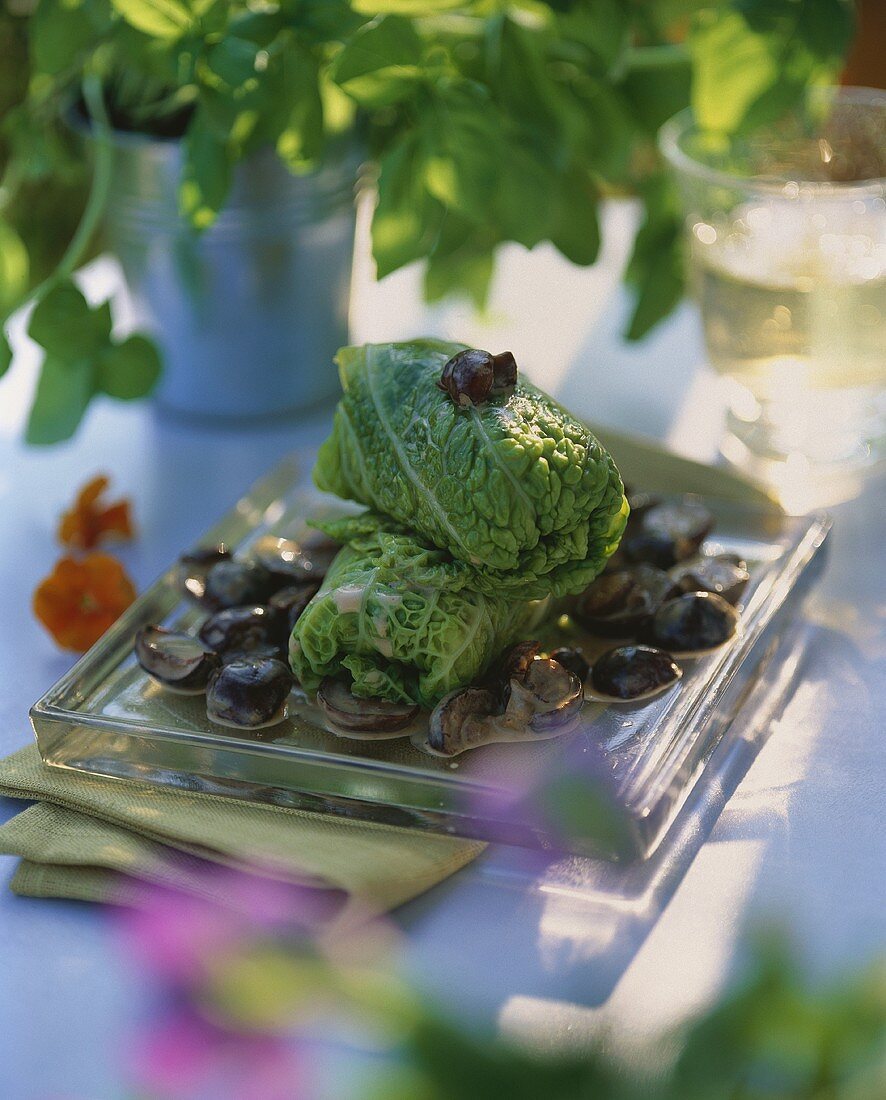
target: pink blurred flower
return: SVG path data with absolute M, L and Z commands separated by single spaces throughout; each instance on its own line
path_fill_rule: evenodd
M 131 1069 L 139 1091 L 159 1100 L 306 1100 L 311 1094 L 307 1081 L 307 1069 L 296 1045 L 275 1036 L 231 1031 L 204 1018 L 190 1006 L 183 1006 L 171 1012 L 141 1037 L 134 1048 Z

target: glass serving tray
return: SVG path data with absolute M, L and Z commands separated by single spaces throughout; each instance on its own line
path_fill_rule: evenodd
M 480 747 L 452 760 L 430 757 L 406 740 L 356 741 L 335 737 L 316 724 L 313 709 L 294 698 L 289 718 L 278 726 L 252 734 L 209 722 L 202 697 L 183 697 L 160 690 L 137 666 L 131 648 L 136 629 L 151 622 L 194 630 L 203 614 L 180 598 L 173 565 L 30 711 L 40 753 L 47 764 L 128 780 L 139 780 L 405 827 L 613 859 L 643 858 L 652 852 L 699 781 L 714 748 L 728 738 L 737 712 L 754 707 L 754 693 L 799 603 L 821 566 L 829 522 L 824 516 L 790 517 L 758 507 L 704 498 L 717 522 L 705 550 L 740 553 L 747 561 L 752 578 L 742 601 L 741 631 L 729 644 L 704 657 L 683 661 L 684 679 L 659 697 L 631 704 L 585 703 L 580 730 L 560 738 Z M 307 516 L 343 509 L 341 502 L 307 489 L 294 459 L 287 459 L 259 482 L 201 541 L 223 541 L 238 552 L 267 534 L 300 537 Z M 567 831 L 535 813 L 530 793 L 537 782 L 554 777 L 586 784 L 588 806 L 603 801 L 608 814 L 572 814 Z M 576 637 L 573 626 L 552 626 L 560 645 Z

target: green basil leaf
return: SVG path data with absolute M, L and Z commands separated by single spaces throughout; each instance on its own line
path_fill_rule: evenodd
M 229 34 L 209 50 L 207 56 L 207 62 L 211 70 L 231 88 L 239 88 L 249 80 L 256 78 L 256 59 L 258 52 L 258 47 L 255 43 Z
M 692 100 L 696 117 L 703 128 L 731 133 L 738 128 L 753 103 L 776 84 L 779 78 L 779 63 L 773 40 L 767 35 L 756 33 L 738 12 L 703 11 L 696 20 L 689 43 L 693 61 L 693 77 Z
M 12 362 L 13 356 L 13 352 L 7 336 L 4 330 L 0 327 L 0 379 L 7 372 Z
M 6 222 L 0 221 L 0 317 L 4 317 L 19 304 L 28 287 L 30 263 L 27 248 L 16 230 Z
M 162 366 L 160 355 L 155 344 L 144 335 L 133 334 L 120 343 L 109 347 L 102 354 L 98 364 L 98 388 L 107 395 L 120 400 L 132 400 L 144 397 L 151 392 L 160 377 Z
M 501 121 L 487 93 L 480 86 L 466 82 L 456 83 L 446 80 L 436 86 L 432 106 L 424 112 L 422 120 L 423 139 L 427 152 L 424 170 L 425 184 L 432 195 L 446 207 L 451 207 L 482 225 L 488 223 L 491 197 L 498 185 L 503 141 Z
M 180 0 L 111 0 L 115 10 L 134 28 L 151 37 L 170 41 L 180 39 L 191 30 L 193 23 L 192 15 L 187 4 Z
M 428 257 L 424 281 L 424 291 L 427 301 L 436 301 L 453 294 L 466 295 L 479 312 L 486 308 L 494 267 L 494 239 L 489 232 L 484 233 L 470 222 L 449 211 L 444 218 L 437 245 Z
M 55 75 L 74 65 L 82 51 L 92 44 L 95 38 L 95 31 L 87 13 L 79 2 L 65 3 L 58 0 L 41 0 L 31 19 L 29 28 L 31 56 L 38 71 Z
M 689 105 L 692 85 L 692 65 L 688 50 L 681 44 L 668 44 L 660 46 L 632 50 L 627 53 L 625 72 L 620 85 L 621 91 L 631 108 L 633 116 L 650 136 L 654 136 L 665 121 Z
M 851 0 L 802 0 L 796 21 L 797 33 L 816 58 L 841 60 L 852 41 L 855 28 L 854 10 Z
M 47 354 L 42 367 L 26 431 L 26 442 L 37 445 L 49 445 L 64 441 L 74 434 L 94 393 L 93 364 L 89 359 L 64 361 L 51 354 Z
M 353 9 L 361 14 L 372 16 L 394 14 L 405 16 L 424 16 L 437 14 L 457 8 L 465 6 L 464 0 L 352 0 Z
M 621 0 L 586 0 L 584 2 L 568 5 L 567 10 L 558 16 L 558 24 L 561 32 L 565 38 L 580 43 L 588 52 L 590 64 L 583 66 L 599 75 L 606 74 L 616 68 L 630 39 L 631 31 L 631 19 L 630 6 Z
M 422 184 L 423 164 L 419 142 L 413 134 L 381 156 L 379 165 L 378 201 L 372 223 L 372 245 L 379 279 L 409 263 L 427 256 L 435 244 L 443 217 L 443 209 L 425 190 Z
M 228 196 L 231 182 L 232 164 L 227 143 L 218 137 L 202 110 L 198 110 L 189 127 L 184 140 L 185 157 L 179 195 L 181 212 L 196 229 L 204 229 L 212 224 Z
M 299 44 L 294 44 L 282 59 L 283 66 L 280 103 L 285 107 L 281 128 L 276 137 L 277 153 L 293 172 L 309 170 L 322 153 L 324 145 L 323 105 L 319 85 L 320 76 L 317 60 L 311 52 Z
M 601 240 L 597 209 L 598 191 L 589 171 L 578 165 L 573 165 L 563 176 L 555 202 L 555 223 L 550 239 L 560 252 L 573 263 L 586 266 L 594 263 L 598 256 Z
M 332 71 L 333 80 L 350 96 L 363 107 L 373 108 L 388 106 L 414 94 L 416 82 L 422 79 L 422 41 L 409 20 L 390 16 L 366 25 L 353 36 L 338 56 Z
M 65 281 L 52 288 L 35 306 L 29 323 L 28 334 L 52 356 L 62 361 L 70 362 L 95 355 L 107 342 L 110 332 L 110 311 L 108 302 L 93 310 L 79 289 L 70 281 Z
M 685 289 L 683 250 L 683 228 L 679 197 L 670 178 L 664 173 L 647 178 L 642 189 L 645 211 L 644 220 L 636 236 L 632 253 L 625 272 L 625 282 L 635 289 L 635 307 L 625 336 L 631 341 L 642 338 L 679 303 Z

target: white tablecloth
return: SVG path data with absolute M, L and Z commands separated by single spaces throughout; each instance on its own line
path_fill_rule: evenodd
M 869 960 L 886 944 L 886 795 L 886 639 L 886 486 L 870 485 L 862 498 L 836 508 L 829 570 L 805 610 L 803 679 L 778 719 L 771 736 L 697 854 L 625 935 L 578 898 L 569 903 L 469 868 L 401 912 L 409 967 L 438 995 L 543 1048 L 583 1046 L 603 1027 L 615 1026 L 629 1044 L 663 1034 L 715 995 L 739 965 L 747 928 L 776 917 L 791 929 L 810 968 L 823 975 Z M 30 593 L 55 560 L 54 524 L 75 488 L 96 471 L 109 471 L 118 490 L 134 500 L 141 536 L 121 554 L 140 587 L 145 585 L 288 449 L 316 445 L 326 430 L 325 420 L 224 432 L 163 420 L 148 406 L 97 405 L 73 443 L 49 450 L 26 449 L 20 430 L 34 378 L 29 348 L 21 340 L 18 361 L 0 388 L 0 752 L 8 753 L 30 738 L 26 709 L 69 665 L 30 616 Z M 608 211 L 603 260 L 592 270 L 573 269 L 550 251 L 509 252 L 499 271 L 489 317 L 480 322 L 459 305 L 428 309 L 418 301 L 416 272 L 407 270 L 377 287 L 361 272 L 353 323 L 357 339 L 389 339 L 422 333 L 454 336 L 496 350 L 512 348 L 522 368 L 569 406 L 600 423 L 652 435 L 695 457 L 712 457 L 718 426 L 718 394 L 707 373 L 693 311 L 686 305 L 647 342 L 629 347 L 618 339 L 627 307 L 617 279 L 635 212 L 625 203 Z M 23 1100 L 59 1096 L 102 1100 L 120 1095 L 115 1073 L 121 1037 L 142 1008 L 140 989 L 100 911 L 87 905 L 15 898 L 4 889 L 14 861 L 0 858 L 0 1096 Z M 87 286 L 99 292 L 115 283 L 113 264 L 101 262 L 91 271 Z M 18 807 L 0 800 L 0 821 Z

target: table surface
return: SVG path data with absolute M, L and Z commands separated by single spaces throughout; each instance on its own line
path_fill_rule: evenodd
M 589 899 L 571 902 L 488 875 L 481 860 L 399 912 L 406 966 L 437 996 L 543 1049 L 578 1048 L 612 1026 L 631 1044 L 657 1039 L 711 999 L 740 967 L 748 929 L 774 918 L 789 927 L 810 970 L 823 976 L 866 962 L 886 944 L 886 800 L 882 784 L 886 762 L 886 568 L 886 487 L 880 480 L 858 499 L 836 507 L 829 568 L 803 613 L 803 679 L 782 707 L 767 742 L 718 818 L 685 851 L 683 863 L 627 928 L 601 913 Z M 54 526 L 75 488 L 98 470 L 113 474 L 114 489 L 133 498 L 140 538 L 120 554 L 142 588 L 270 466 L 293 447 L 312 449 L 326 433 L 328 413 L 302 423 L 225 430 L 166 420 L 149 405 L 96 404 L 74 442 L 44 451 L 22 446 L 22 420 L 33 387 L 34 355 L 17 326 L 17 363 L 0 385 L 0 753 L 9 753 L 30 739 L 27 709 L 70 664 L 31 618 L 30 594 L 55 558 Z M 384 340 L 431 332 L 484 346 L 510 347 L 530 375 L 574 410 L 602 424 L 654 436 L 692 457 L 712 458 L 720 419 L 720 393 L 706 369 L 695 315 L 686 304 L 645 343 L 626 346 L 619 337 L 628 308 L 618 280 L 635 214 L 630 204 L 614 204 L 607 212 L 602 260 L 594 269 L 573 269 L 549 249 L 507 251 L 499 268 L 489 315 L 481 321 L 457 303 L 431 308 L 421 303 L 414 269 L 373 284 L 364 259 L 358 267 L 352 325 L 355 338 Z M 18 1100 L 61 1096 L 97 1100 L 120 1096 L 114 1056 L 141 1002 L 138 981 L 119 956 L 106 917 L 95 905 L 16 898 L 5 889 L 15 861 L 0 856 L 0 1095 Z M 115 265 L 101 260 L 87 275 L 86 290 L 99 295 L 117 283 Z M 0 821 L 17 812 L 17 804 L 0 798 Z

